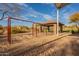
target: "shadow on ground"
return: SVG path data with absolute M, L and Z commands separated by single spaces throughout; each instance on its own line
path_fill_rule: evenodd
M 69 36 L 71 38 L 65 38 L 65 40 L 69 40 L 69 42 L 66 42 L 67 43 L 61 44 L 61 45 L 57 46 L 57 42 L 60 42 L 61 40 L 58 41 L 56 40 L 55 42 L 54 41 L 52 41 L 44 45 L 43 45 L 37 48 L 34 49 L 31 49 L 32 50 L 26 51 L 24 55 L 27 55 L 27 56 L 36 56 L 37 55 L 37 56 L 79 56 L 79 34 L 73 34 Z M 62 39 L 63 41 L 64 39 Z M 29 52 L 30 51 L 30 52 Z

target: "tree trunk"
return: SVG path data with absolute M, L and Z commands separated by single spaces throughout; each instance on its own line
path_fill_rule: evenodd
M 78 34 L 79 32 L 79 28 L 76 24 L 76 28 L 78 29 Z

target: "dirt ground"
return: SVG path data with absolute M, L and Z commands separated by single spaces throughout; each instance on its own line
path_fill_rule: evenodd
M 65 37 L 53 42 L 51 42 L 42 46 L 35 49 L 31 49 L 30 51 L 26 51 L 24 55 L 38 56 L 79 56 L 79 34 L 75 34 Z
M 63 36 L 65 35 L 65 37 L 58 38 L 60 37 L 58 35 L 58 37 L 54 35 L 53 36 L 51 35 L 46 36 L 46 34 L 44 37 L 44 35 L 34 38 L 36 37 L 29 36 L 31 37 L 24 35 L 26 34 L 21 35 L 23 34 L 19 35 L 16 35 L 14 36 L 15 40 L 14 39 L 15 43 L 14 41 L 11 45 L 8 46 L 8 51 L 10 48 L 11 54 L 10 52 L 11 55 L 12 53 L 12 55 L 16 53 L 16 55 L 21 56 L 19 55 L 24 56 L 78 56 L 79 54 L 79 34 L 71 34 L 67 36 L 65 34 L 67 33 L 64 33 L 61 35 L 60 36 L 64 35 Z M 11 47 L 14 47 L 15 45 L 15 48 L 13 48 Z M 12 48 L 11 50 L 10 47 L 11 48 Z M 21 39 L 18 39 L 19 38 Z M 19 43 L 20 42 L 22 43 Z M 17 54 L 18 53 L 20 54 Z

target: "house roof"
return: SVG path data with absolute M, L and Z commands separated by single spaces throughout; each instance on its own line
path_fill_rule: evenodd
M 57 22 L 53 20 L 48 20 L 45 22 L 41 22 L 42 25 L 53 24 L 57 24 Z M 59 24 L 63 25 L 63 24 L 59 22 Z

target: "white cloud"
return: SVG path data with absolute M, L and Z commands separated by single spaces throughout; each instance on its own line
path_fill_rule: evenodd
M 35 10 L 31 7 L 30 7 L 26 4 L 21 3 L 17 4 L 2 4 L 4 7 L 3 8 L 8 10 L 9 11 L 9 15 L 14 17 L 16 17 L 24 19 L 28 19 L 27 16 L 30 16 L 36 18 L 36 17 L 40 17 L 40 16 L 44 18 L 44 20 L 52 19 L 52 16 L 44 14 L 45 13 L 41 13 Z M 24 13 L 24 14 L 20 12 L 23 11 Z M 10 14 L 11 14 L 12 15 L 10 15 Z
M 52 17 L 49 15 L 43 15 L 43 17 L 47 20 L 52 20 Z

